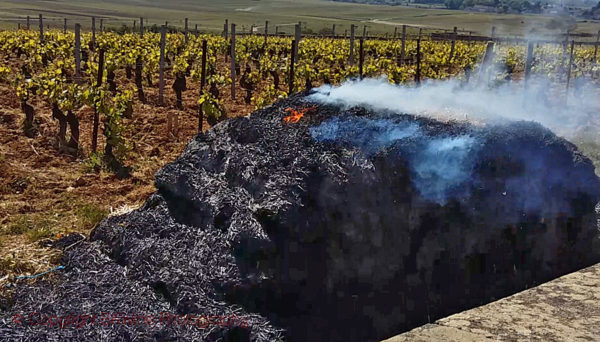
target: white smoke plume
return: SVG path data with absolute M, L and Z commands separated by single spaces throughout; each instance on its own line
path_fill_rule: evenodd
M 338 86 L 325 85 L 315 89 L 309 100 L 324 104 L 332 104 L 348 108 L 356 106 L 363 106 L 378 111 L 388 111 L 425 116 L 444 121 L 451 120 L 461 121 L 465 120 L 480 124 L 490 124 L 521 120 L 538 122 L 567 139 L 574 136 L 581 130 L 600 127 L 599 117 L 600 111 L 600 97 L 596 86 L 589 84 L 580 86 L 575 92 L 572 88 L 567 102 L 564 97 L 564 85 L 558 90 L 546 82 L 530 82 L 526 92 L 523 82 L 509 82 L 495 87 L 470 85 L 458 80 L 426 81 L 420 87 L 391 85 L 384 77 L 375 79 L 349 80 Z

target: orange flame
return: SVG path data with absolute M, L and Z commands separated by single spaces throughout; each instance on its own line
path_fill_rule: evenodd
M 290 113 L 290 115 L 283 118 L 283 121 L 287 123 L 298 123 L 299 121 L 306 113 L 315 109 L 314 105 L 313 107 L 303 108 L 298 111 L 290 107 L 286 108 L 285 111 L 289 113 Z

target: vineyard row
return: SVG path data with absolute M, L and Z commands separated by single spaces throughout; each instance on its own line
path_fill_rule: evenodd
M 4 62 L 0 67 L 0 82 L 10 86 L 19 98 L 25 117 L 23 128 L 27 136 L 36 137 L 35 110 L 28 102 L 34 97 L 43 99 L 52 110 L 52 117 L 58 121 L 57 148 L 66 153 L 84 156 L 79 139 L 79 120 L 88 120 L 77 112 L 86 105 L 94 109 L 90 156 L 101 159 L 103 164 L 113 170 L 126 173 L 127 169 L 122 162 L 128 150 L 128 143 L 125 138 L 126 120 L 132 117 L 134 96 L 142 103 L 148 102 L 144 87 L 155 87 L 153 80 L 158 76 L 158 106 L 164 105 L 164 90 L 167 79 L 172 79 L 178 110 L 185 110 L 182 99 L 189 80 L 199 84 L 197 115 L 200 130 L 205 119 L 211 126 L 226 117 L 228 101 L 238 101 L 237 91 L 243 91 L 243 102 L 260 108 L 293 92 L 324 84 L 337 84 L 348 78 L 374 77 L 385 74 L 392 84 L 419 83 L 425 79 L 442 79 L 456 77 L 468 83 L 472 76 L 486 80 L 486 85 L 522 78 L 541 77 L 576 88 L 581 80 L 598 82 L 600 71 L 598 64 L 598 46 L 589 46 L 566 41 L 556 44 L 533 42 L 518 44 L 502 41 L 461 41 L 455 30 L 446 41 L 423 36 L 409 37 L 403 28 L 399 39 L 357 39 L 353 28 L 348 39 L 303 37 L 299 24 L 293 37 L 247 35 L 237 36 L 235 24 L 225 26 L 223 35 L 191 35 L 188 31 L 169 33 L 164 25 L 159 33 L 145 32 L 142 22 L 138 33 L 82 32 L 78 23 L 73 31 L 45 30 L 40 16 L 39 34 L 27 29 L 0 32 L 0 53 Z M 96 153 L 101 121 L 106 143 L 103 153 Z M 117 70 L 124 70 L 124 78 L 117 80 Z M 66 139 L 67 131 L 71 131 L 70 140 Z

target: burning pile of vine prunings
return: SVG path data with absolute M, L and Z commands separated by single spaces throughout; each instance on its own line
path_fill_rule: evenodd
M 308 94 L 296 94 L 250 115 L 225 121 L 191 140 L 182 155 L 156 174 L 157 190 L 141 208 L 127 214 L 106 219 L 92 232 L 90 238 L 65 247 L 63 268 L 52 281 L 19 282 L 13 304 L 4 311 L 0 323 L 0 336 L 25 340 L 162 340 L 289 341 L 372 340 L 384 338 L 473 306 L 480 305 L 600 261 L 597 239 L 595 206 L 600 196 L 600 184 L 591 162 L 571 144 L 537 123 L 521 121 L 481 126 L 358 107 L 324 104 Z M 71 326 L 59 318 L 86 313 L 102 317 L 102 325 L 71 319 Z M 114 321 L 106 323 L 100 313 L 123 313 Z M 55 314 L 58 324 L 48 324 L 39 318 Z M 155 319 L 132 321 L 133 314 Z M 24 316 L 18 325 L 13 320 L 16 314 Z

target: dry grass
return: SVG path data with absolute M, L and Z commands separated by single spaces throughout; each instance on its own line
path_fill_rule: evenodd
M 58 264 L 61 254 L 60 250 L 43 247 L 39 244 L 43 240 L 56 239 L 73 232 L 88 232 L 110 213 L 105 208 L 92 203 L 68 202 L 70 210 L 66 210 L 67 206 L 59 207 L 50 211 L 17 215 L 10 223 L 0 228 L 0 294 L 8 295 L 6 285 L 14 280 L 15 275 L 30 275 L 42 272 Z
M 31 275 L 43 272 L 60 263 L 61 251 L 54 249 L 42 247 L 36 242 L 30 242 L 28 237 L 21 235 L 16 235 L 8 236 L 4 235 L 0 237 L 0 305 L 3 298 L 9 301 L 14 289 L 9 285 L 13 282 L 16 275 Z M 7 242 L 10 238 L 10 243 Z

